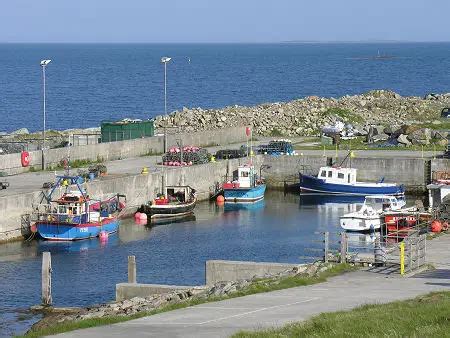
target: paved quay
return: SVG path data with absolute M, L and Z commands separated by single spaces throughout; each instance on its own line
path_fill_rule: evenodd
M 395 275 L 387 275 L 369 270 L 353 272 L 331 278 L 326 282 L 310 286 L 300 287 L 253 295 L 200 305 L 146 317 L 122 323 L 75 331 L 57 335 L 61 337 L 177 337 L 227 337 L 241 330 L 253 330 L 284 325 L 290 322 L 307 320 L 313 316 L 325 312 L 347 310 L 366 304 L 383 303 L 412 298 L 433 291 L 450 291 L 450 250 L 449 252 L 450 235 L 445 235 L 428 242 L 428 262 L 436 262 L 437 269 L 406 278 Z
M 10 187 L 4 190 L 0 190 L 0 197 L 26 193 L 41 190 L 43 182 L 55 181 L 55 171 L 38 171 L 9 176 L 4 179 L 10 183 Z M 144 166 L 149 168 L 150 171 L 158 171 L 161 169 L 155 165 L 161 160 L 161 156 L 144 156 L 111 161 L 103 163 L 108 167 L 108 175 L 112 177 L 120 175 L 138 174 Z M 356 152 L 357 156 L 362 157 L 385 158 L 421 158 L 422 152 L 410 151 L 361 150 Z M 323 156 L 323 151 L 319 150 L 296 150 L 299 154 L 315 156 Z M 239 148 L 241 144 L 232 144 L 227 146 L 207 148 L 209 152 L 214 153 L 219 149 L 232 148 Z M 332 157 L 336 155 L 335 151 L 327 150 L 324 156 Z M 341 158 L 346 156 L 348 152 L 343 150 L 339 150 L 337 155 Z M 425 152 L 423 157 L 430 158 L 433 156 L 433 152 Z M 267 142 L 267 140 L 255 142 L 255 145 Z M 61 175 L 65 171 L 57 171 L 56 174 Z M 78 169 L 72 169 L 71 172 L 75 174 Z

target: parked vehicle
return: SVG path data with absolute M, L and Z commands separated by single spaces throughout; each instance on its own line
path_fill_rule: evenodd
M 442 109 L 441 113 L 441 117 L 444 118 L 450 118 L 450 108 L 445 108 L 443 109 Z
M 4 181 L 0 181 L 0 188 L 1 190 L 5 189 L 9 187 L 9 182 Z
M 226 149 L 218 150 L 215 155 L 215 158 L 218 159 L 228 159 L 241 158 L 246 156 L 246 152 L 245 149 L 241 148 L 239 149 Z

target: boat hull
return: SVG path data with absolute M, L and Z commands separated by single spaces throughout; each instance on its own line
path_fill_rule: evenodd
M 360 232 L 370 231 L 380 229 L 381 225 L 381 219 L 379 216 L 369 217 L 364 217 L 352 216 L 344 216 L 340 218 L 340 225 L 343 229 L 347 231 Z
M 159 205 L 154 204 L 152 205 L 142 205 L 138 210 L 138 212 L 144 213 L 152 220 L 158 220 L 173 219 L 182 218 L 192 214 L 194 211 L 196 203 L 196 198 L 193 201 L 186 203 L 174 205 L 173 204 Z
M 254 187 L 244 188 L 224 188 L 224 197 L 226 203 L 253 203 L 259 201 L 263 199 L 266 188 L 266 184 L 261 184 Z
M 36 223 L 37 232 L 42 239 L 53 241 L 73 241 L 87 239 L 99 236 L 101 231 L 105 231 L 110 234 L 117 231 L 120 223 L 119 219 L 115 218 L 108 219 L 105 219 L 100 223 L 77 224 L 50 222 L 40 222 Z
M 388 195 L 399 196 L 404 194 L 404 190 L 402 186 L 381 184 L 368 183 L 365 186 L 364 183 L 352 184 L 345 184 L 327 183 L 323 180 L 313 176 L 300 174 L 300 192 L 310 192 L 326 194 L 343 195 L 365 196 L 368 195 Z

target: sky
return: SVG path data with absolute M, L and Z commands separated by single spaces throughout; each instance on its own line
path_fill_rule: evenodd
M 449 24 L 450 0 L 252 0 L 126 0 L 0 0 L 0 42 L 152 42 L 156 43 L 191 42 L 213 43 L 230 42 L 341 41 L 361 41 L 384 40 L 407 41 L 450 41 L 450 28 Z

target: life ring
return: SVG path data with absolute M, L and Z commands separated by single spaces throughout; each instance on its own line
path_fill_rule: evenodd
M 21 163 L 22 167 L 28 167 L 30 163 L 31 159 L 30 153 L 26 151 L 22 151 L 21 154 Z

